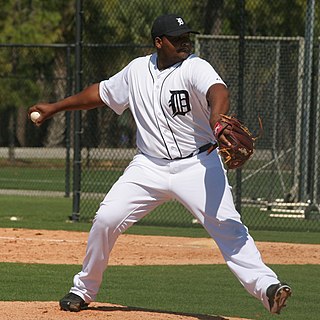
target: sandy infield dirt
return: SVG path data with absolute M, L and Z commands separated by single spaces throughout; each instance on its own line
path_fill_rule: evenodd
M 216 264 L 225 263 L 214 241 L 208 238 L 195 238 L 133 235 L 125 234 L 120 236 L 111 254 L 110 265 L 175 265 L 198 264 Z M 3 228 L 0 232 L 0 262 L 38 263 L 47 264 L 77 264 L 81 265 L 85 252 L 88 234 L 87 232 L 77 232 L 21 229 Z M 40 319 L 53 320 L 83 319 L 142 320 L 160 320 L 165 319 L 180 320 L 192 320 L 196 319 L 207 320 L 236 320 L 241 318 L 232 318 L 224 316 L 218 316 L 174 313 L 138 308 L 132 308 L 104 303 L 92 303 L 87 310 L 76 313 L 72 313 L 60 311 L 57 302 L 0 302 L 1 320 L 36 320 Z M 319 264 L 320 258 L 320 245 L 297 244 L 262 242 L 256 242 L 266 264 Z

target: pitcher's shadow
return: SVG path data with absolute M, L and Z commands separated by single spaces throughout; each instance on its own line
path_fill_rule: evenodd
M 162 314 L 167 314 L 181 316 L 185 316 L 194 317 L 194 319 L 203 320 L 228 320 L 228 318 L 217 316 L 198 314 L 189 313 L 173 312 L 160 310 L 128 306 L 106 306 L 100 305 L 98 306 L 90 306 L 85 309 L 87 310 L 105 312 L 113 312 L 117 311 L 128 312 L 146 312 Z

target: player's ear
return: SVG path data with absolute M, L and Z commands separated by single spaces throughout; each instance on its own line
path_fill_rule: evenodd
M 154 46 L 158 49 L 160 49 L 162 46 L 162 39 L 160 37 L 156 37 L 154 40 Z

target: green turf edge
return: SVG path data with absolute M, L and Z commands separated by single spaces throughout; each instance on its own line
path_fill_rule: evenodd
M 220 315 L 265 320 L 274 319 L 263 307 L 259 301 L 248 294 L 225 265 L 182 265 L 177 266 L 111 266 L 107 269 L 97 300 L 101 302 L 108 302 L 145 309 L 172 312 L 208 315 Z M 0 300 L 11 301 L 57 301 L 67 293 L 72 283 L 73 275 L 81 270 L 79 265 L 57 265 L 6 263 L 0 263 L 0 273 L 3 278 L 0 294 Z M 320 265 L 269 265 L 275 272 L 293 287 L 293 294 L 288 303 L 288 307 L 281 315 L 281 320 L 316 320 L 319 316 L 319 311 L 317 295 L 318 289 L 318 279 L 320 271 Z
M 70 198 L 61 198 L 37 197 L 36 200 L 32 197 L 14 196 L 6 196 L 0 195 L 0 227 L 5 228 L 19 228 L 36 229 L 59 230 L 82 231 L 88 232 L 91 227 L 91 223 L 83 222 L 71 222 L 69 218 L 71 214 L 71 202 Z M 256 241 L 269 241 L 280 242 L 299 243 L 320 244 L 319 232 L 299 232 L 277 231 L 264 231 L 250 230 L 251 234 Z M 127 234 L 156 235 L 186 237 L 208 237 L 207 233 L 201 226 L 191 227 L 168 227 L 141 225 L 137 224 L 127 230 Z M 17 217 L 18 221 L 12 221 L 9 219 L 13 216 Z
M 255 240 L 255 241 L 286 242 L 291 243 L 314 244 L 320 244 L 320 238 L 319 233 L 315 232 L 302 232 L 268 231 L 259 231 L 249 230 L 250 233 Z M 184 228 L 164 227 L 142 226 L 136 225 L 128 229 L 126 233 L 130 234 L 151 235 L 175 236 L 180 237 L 193 237 L 198 238 L 205 237 L 209 237 L 208 233 L 202 228 Z

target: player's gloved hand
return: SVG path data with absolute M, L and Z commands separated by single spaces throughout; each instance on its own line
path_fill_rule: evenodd
M 217 121 L 214 127 L 214 134 L 219 146 L 219 153 L 223 158 L 226 165 L 229 169 L 234 169 L 243 166 L 246 161 L 251 157 L 254 151 L 254 144 L 256 139 L 261 135 L 262 131 L 262 123 L 259 117 L 260 133 L 255 138 L 246 126 L 234 116 L 228 116 L 220 114 L 221 119 Z
M 231 142 L 228 139 L 229 134 L 230 136 L 231 130 L 230 132 L 230 127 L 228 124 L 220 119 L 220 120 L 215 123 L 214 128 L 214 135 L 218 143 L 231 146 Z M 227 127 L 229 126 L 229 128 Z

